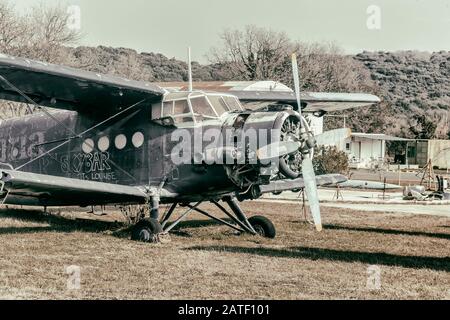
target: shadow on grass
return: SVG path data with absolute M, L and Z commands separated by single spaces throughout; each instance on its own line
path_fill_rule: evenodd
M 46 213 L 36 210 L 8 209 L 2 209 L 0 212 L 0 219 L 5 218 L 9 218 L 25 222 L 30 222 L 45 223 L 49 226 L 23 227 L 0 227 L 0 234 L 23 233 L 50 232 L 73 232 L 77 231 L 88 232 L 101 232 L 109 230 L 117 230 L 114 232 L 119 232 L 118 236 L 122 230 L 127 227 L 125 224 L 118 222 L 112 222 L 87 219 L 72 219 Z
M 13 209 L 0 209 L 0 219 L 5 218 L 9 218 L 25 222 L 30 222 L 45 223 L 49 226 L 23 227 L 0 227 L 0 234 L 12 234 L 46 232 L 73 232 L 77 231 L 94 233 L 110 231 L 112 235 L 121 238 L 130 237 L 132 226 L 119 222 L 113 222 L 90 219 L 73 219 L 60 216 L 54 214 L 50 214 L 37 210 Z M 189 233 L 181 230 L 185 228 L 197 228 L 206 227 L 220 224 L 213 220 L 190 220 L 180 222 L 171 232 L 177 235 L 187 237 L 192 237 Z M 223 219 L 229 222 L 232 219 Z
M 411 231 L 391 229 L 372 228 L 368 227 L 353 227 L 337 225 L 326 225 L 322 226 L 326 229 L 341 230 L 351 231 L 368 232 L 385 234 L 402 235 L 419 236 L 423 236 L 427 237 L 445 239 L 450 240 L 450 234 L 444 233 L 431 233 L 419 231 Z
M 417 269 L 425 268 L 433 270 L 450 272 L 450 257 L 444 257 L 407 256 L 375 252 L 365 252 L 329 249 L 309 247 L 292 247 L 284 249 L 266 248 L 255 248 L 231 246 L 192 246 L 184 250 L 197 250 L 216 251 L 251 254 L 269 257 L 298 258 L 296 259 L 322 260 L 348 262 L 358 262 L 373 265 L 382 265 L 393 266 Z

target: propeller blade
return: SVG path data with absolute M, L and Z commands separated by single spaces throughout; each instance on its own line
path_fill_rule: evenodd
M 274 159 L 296 152 L 300 148 L 301 144 L 295 141 L 280 141 L 278 142 L 272 143 L 261 148 L 257 150 L 257 156 L 260 161 Z
M 313 166 L 312 161 L 309 157 L 305 157 L 302 162 L 302 174 L 304 182 L 306 195 L 307 196 L 310 209 L 314 222 L 317 231 L 321 231 L 322 227 L 320 209 L 315 174 Z M 300 87 L 298 67 L 296 55 L 294 52 L 292 55 L 292 68 L 294 84 L 294 88 L 297 102 L 298 106 L 298 111 L 301 117 Z M 300 127 L 304 130 L 304 126 Z
M 298 67 L 296 55 L 294 52 L 292 55 L 292 68 L 294 84 L 294 88 L 298 107 L 298 111 L 301 117 L 302 114 L 300 96 L 300 85 Z M 301 122 L 300 123 L 302 126 Z
M 322 227 L 320 209 L 318 194 L 315 175 L 313 166 L 311 158 L 305 158 L 302 162 L 302 172 L 305 188 L 305 190 L 313 220 L 317 231 L 321 231 Z

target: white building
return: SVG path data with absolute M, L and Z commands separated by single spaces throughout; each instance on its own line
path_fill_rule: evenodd
M 357 168 L 372 168 L 385 162 L 386 158 L 386 141 L 402 141 L 406 142 L 410 140 L 384 134 L 362 133 L 351 133 L 351 136 L 345 139 L 345 152 L 349 155 L 350 163 L 350 167 Z M 405 154 L 406 152 L 406 143 L 405 145 Z
M 402 141 L 406 142 L 411 141 L 408 139 L 400 138 L 384 134 L 362 133 L 352 133 L 350 129 L 344 128 L 325 132 L 316 138 L 318 145 L 332 146 L 336 146 L 338 150 L 346 152 L 349 158 L 351 168 L 373 168 L 386 162 L 386 141 Z M 405 142 L 405 155 L 407 145 Z

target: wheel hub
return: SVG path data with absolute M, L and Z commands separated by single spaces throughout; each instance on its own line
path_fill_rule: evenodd
M 142 229 L 139 233 L 139 240 L 145 242 L 149 242 L 151 238 L 151 234 L 149 230 L 147 229 Z
M 265 236 L 265 232 L 262 226 L 258 225 L 254 225 L 253 228 L 257 234 L 263 237 Z

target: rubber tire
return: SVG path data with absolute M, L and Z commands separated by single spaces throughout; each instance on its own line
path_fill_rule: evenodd
M 282 174 L 287 177 L 291 179 L 295 179 L 301 176 L 301 172 L 296 172 L 291 169 L 288 165 L 284 159 L 280 158 L 279 161 L 279 169 Z
M 249 222 L 255 230 L 261 236 L 268 238 L 275 238 L 276 234 L 276 230 L 274 224 L 267 218 L 263 216 L 253 216 L 248 219 Z
M 146 218 L 139 221 L 132 229 L 131 236 L 131 240 L 145 242 L 154 242 L 155 237 L 154 236 L 159 233 L 163 231 L 162 227 L 158 220 L 151 218 Z

